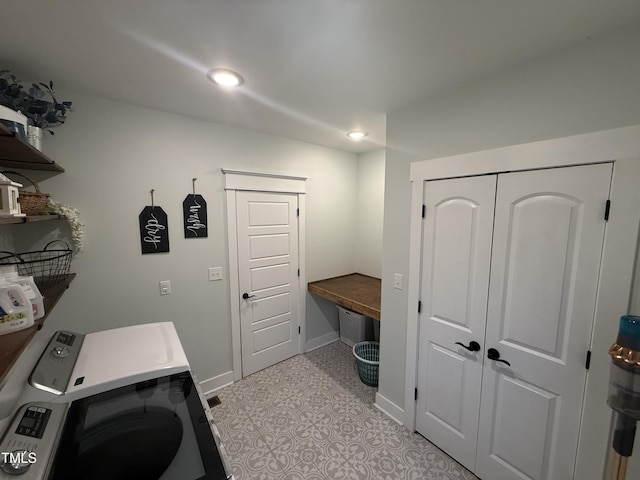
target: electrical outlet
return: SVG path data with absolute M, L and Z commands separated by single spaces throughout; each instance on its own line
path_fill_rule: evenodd
M 208 270 L 208 275 L 209 281 L 223 280 L 222 279 L 222 267 L 210 267 Z
M 170 280 L 166 280 L 164 281 L 160 281 L 159 286 L 160 284 L 160 295 L 167 295 L 171 293 L 171 287 Z
M 396 273 L 395 275 L 394 273 L 394 285 L 393 283 L 394 288 L 401 290 L 402 290 L 403 286 L 403 275 L 401 274 Z

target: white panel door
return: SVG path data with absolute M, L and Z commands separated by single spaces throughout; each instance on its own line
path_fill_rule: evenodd
M 565 480 L 573 478 L 586 375 L 585 360 L 590 343 L 605 225 L 604 208 L 609 192 L 612 164 L 586 166 L 504 174 L 498 177 L 486 336 L 476 470 L 476 475 L 485 480 L 533 479 L 538 480 Z M 486 357 L 490 349 L 496 349 L 510 365 Z
M 420 336 L 416 430 L 471 470 L 475 469 L 477 436 L 483 357 L 496 180 L 494 176 L 488 176 L 427 182 L 425 195 L 426 215 L 423 234 L 422 307 L 419 328 Z
M 242 371 L 244 377 L 299 353 L 299 334 L 300 318 L 298 296 L 298 224 L 297 219 L 298 197 L 294 194 L 237 191 L 236 196 L 239 289 L 241 293 L 240 306 L 242 358 Z

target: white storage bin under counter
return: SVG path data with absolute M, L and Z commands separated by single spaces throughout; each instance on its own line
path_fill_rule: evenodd
M 373 340 L 374 335 L 373 328 L 373 319 L 362 314 L 356 313 L 341 307 L 337 306 L 339 312 L 340 336 L 342 342 L 352 347 L 357 343 L 369 340 Z

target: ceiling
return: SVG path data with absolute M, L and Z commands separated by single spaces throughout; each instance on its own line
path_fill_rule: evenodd
M 23 0 L 3 3 L 0 24 L 0 69 L 8 68 L 26 81 L 53 81 L 58 89 L 86 94 L 359 153 L 381 147 L 385 142 L 385 114 L 500 71 L 640 21 L 640 3 L 636 0 L 128 0 Z M 240 73 L 246 82 L 234 91 L 213 85 L 205 76 L 212 67 L 229 68 Z M 371 133 L 357 143 L 345 137 L 346 131 L 356 127 Z

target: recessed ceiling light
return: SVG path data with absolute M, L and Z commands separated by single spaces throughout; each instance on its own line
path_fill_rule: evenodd
M 243 78 L 238 74 L 230 70 L 224 69 L 212 69 L 207 75 L 210 80 L 215 83 L 220 85 L 227 86 L 240 86 L 243 82 Z
M 368 132 L 367 132 L 363 130 L 352 130 L 347 133 L 348 137 L 354 140 L 359 140 L 363 138 L 368 135 Z

